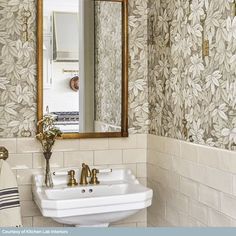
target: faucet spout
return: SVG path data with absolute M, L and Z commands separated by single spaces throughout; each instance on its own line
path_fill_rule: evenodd
M 88 165 L 86 165 L 87 173 L 87 177 L 91 177 L 91 171 Z
M 87 185 L 88 183 L 88 182 L 87 178 L 90 177 L 91 177 L 91 172 L 89 166 L 84 163 L 83 162 L 82 167 L 80 179 L 80 185 Z

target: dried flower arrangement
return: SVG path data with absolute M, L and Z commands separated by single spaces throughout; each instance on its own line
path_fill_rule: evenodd
M 55 121 L 53 116 L 48 114 L 46 115 L 44 115 L 42 120 L 38 121 L 37 125 L 38 125 L 40 131 L 41 128 L 41 130 L 36 136 L 36 137 L 40 142 L 42 146 L 44 152 L 51 152 L 53 146 L 56 140 L 56 139 L 60 138 L 62 134 L 60 130 L 55 125 Z
M 62 133 L 55 125 L 55 120 L 53 116 L 49 114 L 45 114 L 47 115 L 44 115 L 42 120 L 38 121 L 37 125 L 38 127 L 39 132 L 36 136 L 36 137 L 40 142 L 42 146 L 43 150 L 43 153 L 46 160 L 46 164 L 45 183 L 46 187 L 53 187 L 53 183 L 51 174 L 49 161 L 51 157 L 52 153 L 52 148 L 56 140 L 57 139 L 61 137 Z

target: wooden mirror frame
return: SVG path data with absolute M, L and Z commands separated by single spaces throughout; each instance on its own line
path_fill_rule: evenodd
M 95 1 L 118 2 L 122 3 L 122 90 L 121 127 L 121 132 L 105 132 L 83 133 L 64 133 L 62 136 L 63 139 L 68 139 L 91 138 L 95 138 L 118 137 L 128 137 L 128 59 L 128 0 L 93 0 Z M 39 122 L 43 117 L 43 0 L 37 0 L 38 11 L 37 12 L 37 78 L 37 118 Z

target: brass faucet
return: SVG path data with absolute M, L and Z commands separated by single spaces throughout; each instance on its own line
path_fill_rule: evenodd
M 69 177 L 69 180 L 67 185 L 70 187 L 73 187 L 78 185 L 78 184 L 75 178 L 75 171 L 74 170 L 70 170 L 68 173 Z
M 97 174 L 100 173 L 108 173 L 112 172 L 112 169 L 106 169 L 100 170 L 96 169 L 92 169 L 92 173 L 90 182 L 88 183 L 95 185 L 101 184 L 100 183 L 100 181 L 98 181 Z
M 82 167 L 80 181 L 80 185 L 87 185 L 88 183 L 87 178 L 90 177 L 91 177 L 91 172 L 89 166 L 84 163 L 83 162 Z

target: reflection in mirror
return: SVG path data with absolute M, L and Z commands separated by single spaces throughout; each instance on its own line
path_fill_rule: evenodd
M 42 7 L 42 11 L 39 10 L 38 19 L 42 26 L 38 32 L 38 40 L 42 39 L 42 43 L 39 43 L 39 54 L 38 61 L 43 65 L 39 67 L 38 97 L 39 99 L 38 110 L 38 119 L 41 119 L 42 115 L 49 113 L 55 117 L 56 125 L 65 134 L 64 137 L 88 137 L 127 136 L 127 76 L 128 72 L 127 65 L 127 1 L 73 0 L 37 0 Z
M 63 132 L 79 132 L 79 90 L 75 90 L 71 88 L 71 82 L 75 77 L 79 77 L 79 4 L 78 0 L 71 0 L 67 1 L 63 0 L 44 0 L 43 3 L 43 77 L 43 107 L 44 113 L 51 113 L 55 116 L 57 125 L 61 130 Z
M 95 47 L 96 51 L 95 62 L 95 112 L 95 127 L 96 131 L 120 131 L 121 123 L 121 102 L 122 80 L 122 14 L 121 3 L 107 2 L 96 2 L 95 5 L 96 12 L 95 17 Z

